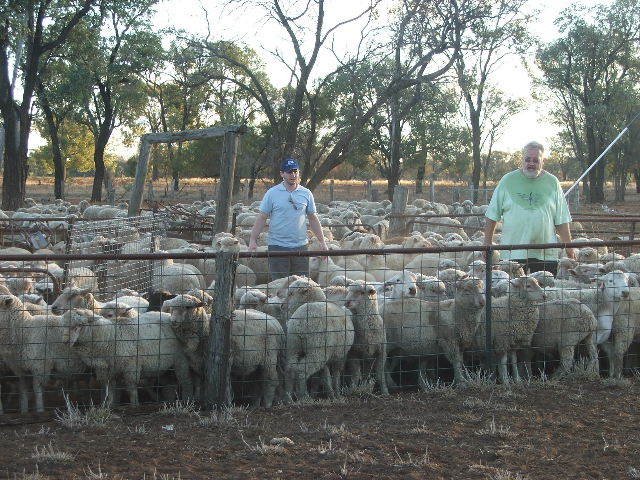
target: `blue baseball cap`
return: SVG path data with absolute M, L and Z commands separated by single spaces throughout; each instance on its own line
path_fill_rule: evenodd
M 283 161 L 281 165 L 280 171 L 287 172 L 289 172 L 293 170 L 299 170 L 299 165 L 297 161 L 292 158 L 288 158 L 284 160 Z

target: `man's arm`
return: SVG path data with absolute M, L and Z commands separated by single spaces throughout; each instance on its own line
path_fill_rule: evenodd
M 569 223 L 565 223 L 556 226 L 556 230 L 562 242 L 567 243 L 571 243 L 572 239 L 570 231 Z M 572 259 L 576 259 L 576 248 L 568 248 L 565 249 L 567 256 Z
M 497 222 L 492 220 L 487 217 L 485 217 L 484 240 L 484 245 L 489 245 L 489 246 L 493 244 L 493 238 Z
M 257 217 L 253 227 L 251 231 L 249 243 L 249 251 L 255 251 L 257 248 L 257 239 L 259 235 L 265 227 L 268 216 L 266 213 L 260 212 Z
M 310 228 L 317 238 L 319 242 L 320 246 L 322 250 L 328 250 L 320 222 L 316 214 L 314 213 L 308 214 L 309 224 Z

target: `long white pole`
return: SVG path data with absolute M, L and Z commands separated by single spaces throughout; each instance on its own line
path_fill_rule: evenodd
M 607 147 L 598 157 L 576 181 L 564 194 L 566 198 L 569 194 L 579 183 L 593 168 L 606 154 L 618 141 L 628 130 L 638 117 L 640 117 L 640 112 L 638 112 L 627 125 Z

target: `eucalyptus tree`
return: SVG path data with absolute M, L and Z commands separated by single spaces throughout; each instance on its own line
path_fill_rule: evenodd
M 456 58 L 455 65 L 456 78 L 466 109 L 466 116 L 471 133 L 471 141 L 473 164 L 470 185 L 474 189 L 473 202 L 477 201 L 479 184 L 483 165 L 482 158 L 483 144 L 492 143 L 500 129 L 492 128 L 503 115 L 493 115 L 486 111 L 489 104 L 494 111 L 502 98 L 497 89 L 491 85 L 498 69 L 504 63 L 505 58 L 515 53 L 523 53 L 529 44 L 526 26 L 531 16 L 523 12 L 529 0 L 499 0 L 486 3 L 486 15 L 472 23 L 465 33 L 461 50 Z M 502 112 L 512 115 L 518 103 L 509 101 Z
M 629 85 L 637 84 L 640 62 L 640 2 L 636 0 L 618 0 L 610 4 L 584 9 L 573 7 L 564 10 L 556 21 L 561 37 L 540 49 L 537 55 L 537 61 L 544 74 L 543 82 L 554 94 L 558 101 L 556 120 L 569 132 L 576 157 L 582 159 L 584 167 L 591 164 L 613 139 L 625 116 L 618 107 L 627 103 Z M 586 193 L 588 202 L 601 202 L 605 201 L 604 186 L 607 160 L 605 156 L 590 173 Z
M 70 34 L 96 4 L 98 0 L 78 0 L 74 1 L 62 0 L 12 0 L 0 2 L 0 85 L 0 108 L 5 130 L 4 167 L 2 201 L 2 209 L 14 210 L 22 205 L 26 192 L 26 182 L 28 175 L 28 143 L 31 130 L 33 99 L 38 84 L 43 58 L 63 45 L 67 40 Z M 16 84 L 19 77 L 20 85 Z
M 91 201 L 102 201 L 102 185 L 105 178 L 105 150 L 113 132 L 117 127 L 134 123 L 142 112 L 147 99 L 141 78 L 145 73 L 155 68 L 158 62 L 158 53 L 162 51 L 160 35 L 150 29 L 150 19 L 153 7 L 158 0 L 103 0 L 100 13 L 91 17 L 92 28 L 86 30 L 86 35 L 81 44 L 76 45 L 73 77 L 78 81 L 77 87 L 82 93 L 82 104 L 77 114 L 78 120 L 87 126 L 94 136 L 94 156 L 95 172 Z

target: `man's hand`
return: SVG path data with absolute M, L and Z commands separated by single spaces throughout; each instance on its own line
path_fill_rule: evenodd
M 566 249 L 565 247 L 566 256 L 571 259 L 576 260 L 577 258 L 577 251 L 576 249 L 571 247 L 567 247 Z
M 254 240 L 250 240 L 248 248 L 249 251 L 254 252 L 256 251 L 257 247 L 257 242 Z

